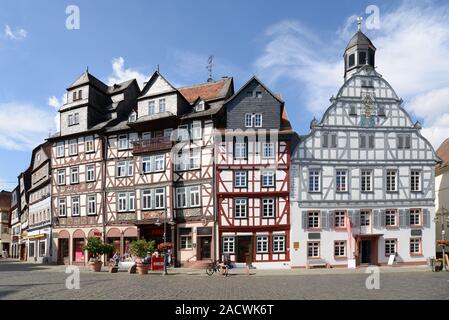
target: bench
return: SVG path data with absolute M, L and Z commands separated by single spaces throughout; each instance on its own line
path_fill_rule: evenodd
M 309 259 L 307 263 L 307 269 L 318 267 L 321 267 L 330 268 L 330 264 L 326 261 L 323 259 Z

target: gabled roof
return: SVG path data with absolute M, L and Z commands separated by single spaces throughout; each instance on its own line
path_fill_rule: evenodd
M 137 83 L 136 79 L 131 79 L 117 84 L 117 83 L 110 86 L 108 86 L 107 91 L 108 94 L 111 95 L 117 94 L 125 90 L 134 83 L 137 87 L 139 87 Z
M 142 98 L 148 91 L 153 83 L 153 82 L 158 76 L 162 78 L 173 90 L 174 91 L 176 91 L 176 88 L 163 76 L 158 72 L 160 71 L 155 71 L 148 81 L 146 83 L 140 94 L 140 97 L 138 98 Z
M 280 103 L 281 103 L 283 106 L 284 102 L 281 98 L 280 95 L 273 93 L 268 87 L 264 85 L 262 81 L 259 80 L 256 76 L 252 76 L 234 95 L 229 98 L 226 102 L 227 104 L 230 100 L 231 101 L 237 96 L 248 86 L 254 81 L 258 82 L 270 95 Z
M 232 86 L 233 82 L 233 77 L 226 77 L 219 80 L 188 86 L 178 88 L 178 91 L 184 96 L 187 101 L 191 104 L 195 103 L 199 97 L 206 102 L 221 99 L 225 99 L 229 92 Z
M 87 71 L 86 71 L 71 85 L 66 89 L 68 90 L 87 84 L 89 84 L 105 92 L 106 93 L 108 89 L 108 86 L 98 79 L 92 75 Z
M 441 163 L 437 165 L 438 168 L 442 168 L 448 166 L 449 166 L 449 138 L 447 138 L 440 146 L 436 151 L 437 155 L 442 161 Z

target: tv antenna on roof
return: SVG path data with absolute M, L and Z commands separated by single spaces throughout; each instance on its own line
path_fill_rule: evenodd
M 207 82 L 213 81 L 212 75 L 213 65 L 214 67 L 213 60 L 214 56 L 213 55 L 209 55 L 208 60 L 208 64 L 206 68 L 208 70 L 209 74 L 209 79 L 208 77 Z

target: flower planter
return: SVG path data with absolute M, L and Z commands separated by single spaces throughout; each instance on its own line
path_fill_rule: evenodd
M 136 267 L 138 275 L 139 274 L 148 274 L 149 267 L 149 263 L 144 263 L 138 262 L 137 264 L 136 262 Z
M 97 261 L 93 262 L 89 262 L 89 269 L 94 272 L 100 272 L 102 267 L 102 262 L 100 261 Z

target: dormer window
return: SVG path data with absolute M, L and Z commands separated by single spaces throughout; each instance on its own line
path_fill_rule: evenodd
M 256 98 L 261 99 L 262 97 L 262 92 L 258 92 L 260 91 L 256 92 Z
M 205 105 L 204 101 L 199 101 L 195 107 L 195 111 L 197 112 L 206 110 L 205 109 Z
M 128 122 L 135 122 L 137 119 L 137 113 L 134 111 L 129 115 Z

